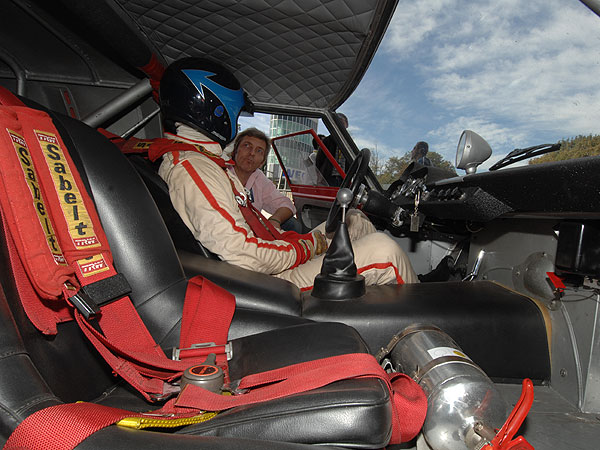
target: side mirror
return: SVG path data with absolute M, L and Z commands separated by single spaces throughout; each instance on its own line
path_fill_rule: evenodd
M 456 168 L 465 170 L 469 174 L 476 173 L 477 167 L 488 159 L 492 155 L 492 150 L 490 146 L 481 136 L 470 130 L 464 130 L 460 138 L 457 149 L 456 160 Z

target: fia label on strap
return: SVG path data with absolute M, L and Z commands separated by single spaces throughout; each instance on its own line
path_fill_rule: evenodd
M 85 277 L 89 277 L 108 270 L 110 268 L 102 254 L 98 254 L 85 259 L 81 259 L 77 261 L 81 274 Z

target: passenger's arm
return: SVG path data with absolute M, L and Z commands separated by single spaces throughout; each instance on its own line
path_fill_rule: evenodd
M 273 223 L 277 228 L 281 228 L 281 224 L 287 221 L 293 214 L 289 208 L 285 207 L 280 207 L 270 216 L 268 220 L 273 222 Z

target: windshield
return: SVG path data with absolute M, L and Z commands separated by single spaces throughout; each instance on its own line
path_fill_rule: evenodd
M 419 140 L 429 143 L 429 151 L 454 165 L 458 140 L 464 129 L 474 130 L 489 143 L 493 150 L 492 156 L 480 169 L 485 170 L 514 149 L 567 140 L 574 147 L 580 147 L 582 138 L 600 154 L 599 121 L 600 113 L 600 18 L 579 1 L 537 0 L 525 2 L 518 0 L 475 1 L 469 0 L 446 0 L 411 2 L 401 0 L 374 60 L 356 91 L 339 109 L 349 117 L 349 129 L 359 148 L 368 147 L 374 150 L 380 161 L 379 175 L 394 167 L 395 160 L 408 156 Z M 574 152 L 574 156 L 585 156 L 589 151 Z M 553 157 L 562 151 L 543 156 Z M 524 161 L 514 164 L 529 164 Z
M 279 189 L 286 189 L 291 184 L 324 187 L 336 187 L 341 184 L 343 177 L 351 162 L 350 158 L 346 158 L 347 153 L 332 135 L 322 119 L 316 117 L 285 114 L 267 114 L 257 113 L 252 117 L 240 117 L 239 122 L 240 131 L 254 126 L 263 131 L 271 138 L 273 151 L 269 153 L 263 168 L 264 173 L 274 182 Z M 229 154 L 233 149 L 231 144 L 226 150 Z M 287 173 L 283 172 L 282 165 Z

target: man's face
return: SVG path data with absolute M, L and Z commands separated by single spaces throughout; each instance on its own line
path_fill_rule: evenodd
M 256 137 L 244 136 L 240 141 L 235 157 L 235 161 L 237 168 L 249 173 L 254 171 L 263 165 L 266 153 L 266 143 L 262 140 Z

